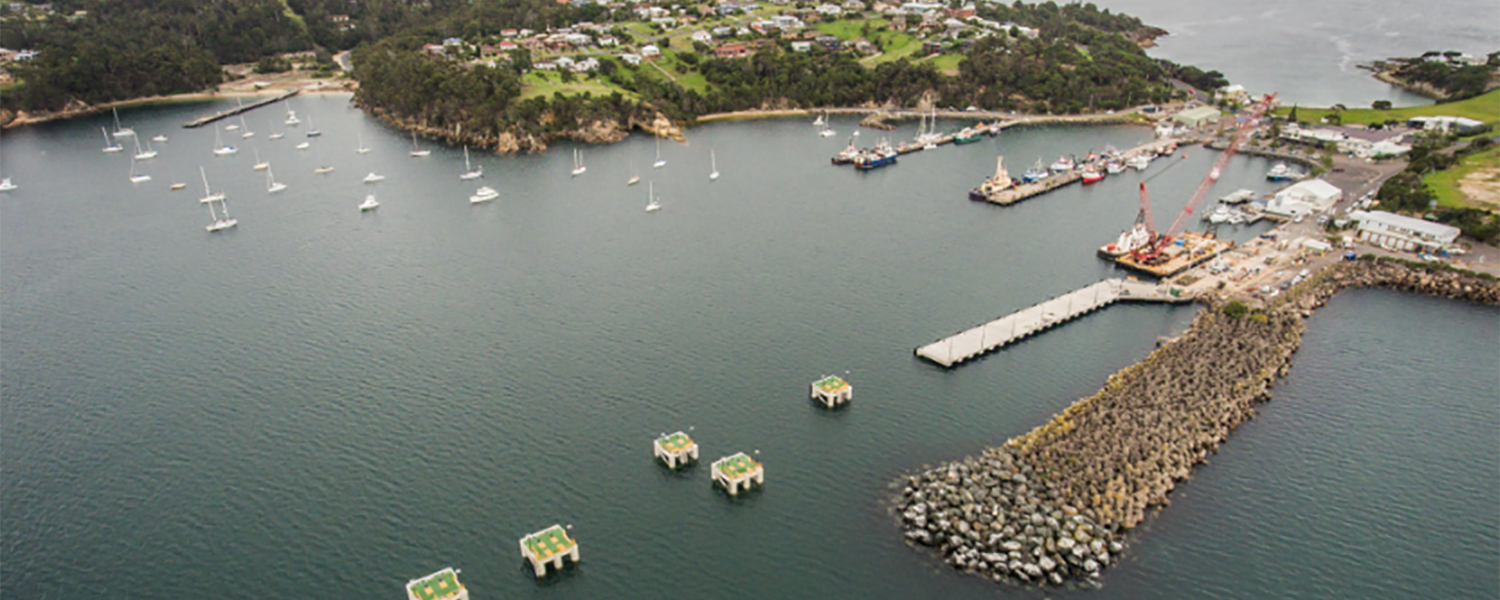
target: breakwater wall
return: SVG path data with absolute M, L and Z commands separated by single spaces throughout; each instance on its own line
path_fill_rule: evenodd
M 1471 273 L 1388 260 L 1361 260 L 1333 265 L 1262 308 L 1238 312 L 1210 303 L 1181 337 L 1164 344 L 1145 359 L 1112 375 L 1098 393 L 1075 403 L 1046 423 L 997 447 L 905 477 L 894 506 L 908 542 L 934 548 L 955 568 L 994 580 L 1045 585 L 1095 581 L 1126 550 L 1125 533 L 1143 520 L 1149 507 L 1170 505 L 1168 493 L 1211 453 L 1268 398 L 1275 379 L 1287 373 L 1305 327 L 1303 320 L 1336 293 L 1349 287 L 1380 286 L 1489 304 L 1500 304 L 1500 282 Z

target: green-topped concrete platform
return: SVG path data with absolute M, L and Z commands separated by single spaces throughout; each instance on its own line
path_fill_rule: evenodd
M 562 526 L 554 524 L 553 526 L 526 536 L 519 541 L 520 549 L 524 557 L 531 563 L 538 578 L 545 577 L 548 563 L 553 565 L 555 571 L 561 571 L 564 565 L 563 558 L 570 558 L 575 566 L 580 560 L 578 543 L 568 536 Z
M 670 468 L 675 469 L 699 458 L 699 451 L 695 442 L 684 432 L 680 431 L 660 437 L 654 441 L 654 455 L 659 458 Z
M 457 572 L 450 567 L 427 576 L 409 581 L 406 587 L 408 594 L 408 600 L 469 600 L 466 588 L 457 580 Z
M 852 401 L 852 386 L 840 377 L 833 375 L 828 375 L 819 380 L 812 383 L 810 387 L 810 397 L 822 403 L 826 408 L 833 409 Z
M 763 485 L 764 477 L 763 466 L 742 452 L 730 456 L 724 457 L 714 462 L 711 469 L 713 481 L 723 486 L 731 496 L 735 496 L 743 489 L 748 489 L 753 485 Z

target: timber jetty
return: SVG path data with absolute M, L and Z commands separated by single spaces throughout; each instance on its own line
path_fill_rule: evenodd
M 261 99 L 249 104 L 245 104 L 190 121 L 183 123 L 184 128 L 195 128 L 246 112 L 265 105 L 284 100 L 299 93 L 301 89 L 292 89 L 273 97 Z
M 1154 158 L 1160 156 L 1169 156 L 1180 146 L 1185 146 L 1203 142 L 1198 138 L 1161 138 L 1120 152 L 1116 155 L 1102 155 L 1091 162 L 1080 162 L 1074 169 L 1058 172 L 1031 183 L 1018 183 L 1006 189 L 994 190 L 979 196 L 970 195 L 971 199 L 1007 206 L 1035 197 L 1076 182 L 1082 181 L 1082 170 L 1091 169 L 1104 173 L 1106 162 L 1113 160 L 1127 163 L 1137 157 Z
M 947 368 L 1045 331 L 1051 328 L 1121 301 L 1183 303 L 1193 299 L 1171 287 L 1131 280 L 1109 279 L 1102 281 L 920 347 L 914 350 L 915 355 Z
M 915 545 L 934 548 L 954 568 L 996 581 L 1043 585 L 1094 581 L 1126 551 L 1125 533 L 1143 521 L 1150 507 L 1171 504 L 1167 494 L 1265 402 L 1276 379 L 1286 375 L 1305 328 L 1304 319 L 1342 288 L 1380 286 L 1488 304 L 1500 304 L 1500 283 L 1490 276 L 1380 259 L 1336 263 L 1264 306 L 1242 312 L 1211 302 L 1183 335 L 1166 343 L 1141 362 L 1113 374 L 1096 395 L 1077 401 L 1047 423 L 998 447 L 905 477 L 893 507 L 907 540 Z

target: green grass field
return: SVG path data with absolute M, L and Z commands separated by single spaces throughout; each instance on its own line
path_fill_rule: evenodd
M 1500 123 L 1500 88 L 1476 97 L 1454 103 L 1376 110 L 1369 108 L 1352 108 L 1339 112 L 1343 124 L 1359 124 L 1382 123 L 1393 119 L 1403 121 L 1414 116 L 1448 116 L 1465 117 L 1481 121 L 1495 126 Z M 1298 107 L 1298 119 L 1303 122 L 1316 123 L 1324 116 L 1335 111 L 1320 108 Z M 1286 117 L 1292 108 L 1284 106 L 1274 111 L 1277 116 Z
M 560 73 L 549 71 L 529 71 L 522 79 L 522 100 L 537 97 L 551 98 L 556 93 L 560 92 L 565 96 L 577 96 L 588 92 L 595 96 L 608 96 L 616 91 L 632 99 L 639 98 L 635 93 L 613 85 L 608 84 L 596 78 L 584 79 L 580 76 L 570 83 L 562 83 Z
M 904 33 L 887 31 L 877 35 L 879 45 L 886 50 L 881 54 L 860 59 L 861 64 L 867 67 L 873 67 L 880 64 L 894 61 L 911 56 L 921 50 L 922 46 L 921 42 L 915 38 Z
M 1500 206 L 1474 201 L 1463 194 L 1458 185 L 1461 180 L 1478 170 L 1490 170 L 1489 180 L 1500 188 L 1500 148 L 1493 148 L 1489 150 L 1465 157 L 1460 163 L 1446 170 L 1431 174 L 1424 178 L 1424 183 L 1428 185 L 1436 197 L 1439 205 L 1449 207 L 1474 207 L 1492 210 L 1500 209 Z
M 922 63 L 927 63 L 931 64 L 941 72 L 952 75 L 956 75 L 958 71 L 958 65 L 965 57 L 958 55 L 951 55 L 942 54 L 926 57 L 915 62 Z

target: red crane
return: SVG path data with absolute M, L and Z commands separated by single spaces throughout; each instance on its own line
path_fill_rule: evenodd
M 1220 176 L 1229 159 L 1233 156 L 1263 115 L 1270 107 L 1276 95 L 1274 93 L 1265 96 L 1253 106 L 1249 114 L 1236 128 L 1236 134 L 1233 140 L 1215 162 L 1210 172 L 1201 182 L 1193 195 L 1165 232 L 1158 235 L 1153 235 L 1151 243 L 1145 247 L 1132 251 L 1132 256 L 1137 262 L 1146 263 L 1154 261 L 1169 244 L 1181 234 L 1186 227 L 1189 217 Z M 1141 187 L 1142 210 L 1138 220 L 1144 218 L 1148 228 L 1151 227 L 1149 201 L 1143 181 Z

